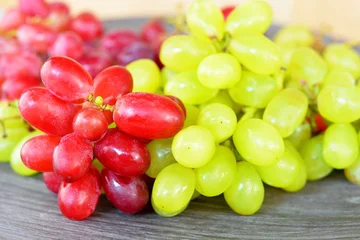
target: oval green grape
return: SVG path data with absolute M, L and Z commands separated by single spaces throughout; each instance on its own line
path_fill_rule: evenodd
M 299 149 L 304 143 L 306 141 L 310 139 L 312 135 L 311 127 L 308 121 L 304 121 L 304 122 L 297 126 L 292 134 L 286 138 L 296 149 Z
M 305 25 L 301 25 L 295 24 L 293 25 L 289 25 L 284 27 L 277 32 L 274 38 L 274 42 L 279 45 L 289 47 L 310 47 L 314 44 L 315 40 L 314 34 L 313 33 L 309 27 Z
M 136 92 L 149 92 L 154 93 L 158 91 L 160 87 L 161 83 L 161 79 L 160 70 L 156 63 L 152 60 L 148 59 L 140 59 L 135 61 L 134 61 L 127 65 L 126 67 L 129 71 L 131 74 L 133 78 L 133 91 Z

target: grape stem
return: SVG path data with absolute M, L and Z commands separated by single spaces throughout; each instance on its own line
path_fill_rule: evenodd
M 258 109 L 250 107 L 246 108 L 244 108 L 244 115 L 240 118 L 239 122 L 241 122 L 245 120 L 250 119 L 254 117 Z
M 0 120 L 0 125 L 2 129 L 2 137 L 3 139 L 8 137 L 7 136 L 7 135 L 5 127 L 3 120 Z

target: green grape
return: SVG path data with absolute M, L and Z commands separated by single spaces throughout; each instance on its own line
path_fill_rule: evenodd
M 298 162 L 299 170 L 294 182 L 293 182 L 288 186 L 282 189 L 288 192 L 297 192 L 304 188 L 307 182 L 307 173 L 305 164 L 300 154 L 296 148 L 289 141 L 285 140 L 284 141 L 285 146 L 289 151 L 293 152 L 292 153 L 296 158 Z
M 227 90 L 220 90 L 217 95 L 213 98 L 208 101 L 207 102 L 200 105 L 199 108 L 201 110 L 208 105 L 214 103 L 220 103 L 225 105 L 228 106 L 233 109 L 235 113 L 239 112 L 241 110 L 241 106 L 232 100 Z
M 172 145 L 172 149 L 173 155 L 177 162 L 186 167 L 193 168 L 197 168 L 201 167 L 205 165 L 210 161 L 214 154 L 216 149 L 215 139 L 211 133 L 207 128 L 200 126 L 190 126 L 183 129 L 175 135 Z
M 307 112 L 308 106 L 308 99 L 306 95 L 302 92 L 296 89 L 290 88 L 285 89 L 276 95 L 269 103 L 265 109 L 263 117 L 263 120 L 273 125 L 280 133 L 283 138 L 290 136 L 295 130 L 297 126 L 301 124 L 304 120 Z
M 191 200 L 193 200 L 201 196 L 201 195 L 195 188 L 195 190 L 192 197 L 191 196 Z
M 279 92 L 276 81 L 271 76 L 263 75 L 259 75 L 249 71 L 243 71 L 241 79 L 236 85 L 228 90 L 230 97 L 238 104 L 256 108 L 265 108 L 272 98 Z
M 319 54 L 314 50 L 307 47 L 303 47 L 296 50 L 292 55 L 287 71 L 289 78 L 295 81 L 304 81 L 310 86 L 321 83 L 323 80 L 327 72 L 327 67 L 325 62 Z
M 6 129 L 6 136 L 1 136 L 0 141 L 0 162 L 9 162 L 11 158 L 11 155 L 18 143 L 22 139 L 29 133 L 28 129 L 24 128 L 9 128 L 11 129 Z
M 243 35 L 245 36 L 240 36 L 231 40 L 228 47 L 229 52 L 235 56 L 239 61 L 243 65 L 249 70 L 255 73 L 263 75 L 268 75 L 273 74 L 280 70 L 282 64 L 280 51 L 277 45 L 276 45 L 269 39 L 262 35 Z
M 199 39 L 193 36 L 181 35 L 176 35 L 166 39 L 163 43 L 160 52 L 160 59 L 164 66 L 169 69 L 176 72 L 181 72 L 185 71 L 196 70 L 198 66 L 204 58 L 216 52 L 216 51 L 210 40 Z
M 197 119 L 200 112 L 199 108 L 193 105 L 189 104 L 183 104 L 185 105 L 186 113 L 186 117 L 183 128 L 184 128 L 188 127 L 192 125 L 196 125 Z
M 310 122 L 304 121 L 303 123 L 297 126 L 292 134 L 286 138 L 296 149 L 299 149 L 304 143 L 306 141 L 310 139 L 312 135 L 311 127 L 309 123 Z
M 274 42 L 279 45 L 283 46 L 298 47 L 310 47 L 314 44 L 315 40 L 313 32 L 312 32 L 308 26 L 304 25 L 289 25 L 282 28 L 282 29 L 278 31 L 274 38 Z
M 236 159 L 232 151 L 228 148 L 224 146 L 217 146 L 215 154 L 212 158 L 205 166 L 195 169 L 196 183 L 196 190 L 201 194 L 208 197 L 211 197 L 219 195 L 229 188 L 233 181 L 236 174 Z
M 219 89 L 226 89 L 234 86 L 240 80 L 241 76 L 241 67 L 239 63 L 235 57 L 230 54 L 226 53 L 219 53 L 208 56 L 204 59 L 200 64 L 197 71 L 198 79 L 205 87 Z
M 208 105 L 200 111 L 197 121 L 197 125 L 202 126 L 210 130 L 213 135 L 215 139 L 215 142 L 219 143 L 224 141 L 232 136 L 235 130 L 237 123 L 237 118 L 235 112 L 229 107 L 223 104 L 219 103 L 214 103 Z
M 151 160 L 150 165 L 146 173 L 149 177 L 156 178 L 160 171 L 164 168 L 174 163 L 176 163 L 176 161 L 172 154 L 171 148 L 172 142 L 172 138 L 169 138 L 165 139 L 160 139 L 152 140 L 147 146 L 147 148 L 150 154 Z
M 188 205 L 185 206 L 180 210 L 172 212 L 167 212 L 161 209 L 154 204 L 154 201 L 152 197 L 151 199 L 151 203 L 153 208 L 155 212 L 156 213 L 161 216 L 164 217 L 173 217 L 181 213 L 186 209 Z
M 195 188 L 195 174 L 194 170 L 184 167 L 177 163 L 169 165 L 160 172 L 155 180 L 152 193 L 152 198 L 153 204 L 159 209 L 167 213 L 175 213 L 185 209 L 189 203 L 194 192 Z
M 322 87 L 324 87 L 334 85 L 355 85 L 355 80 L 351 74 L 345 70 L 344 69 L 334 68 L 329 71 L 325 77 L 322 83 Z
M 356 159 L 359 153 L 359 146 L 357 133 L 355 129 L 350 123 L 345 124 L 337 123 L 329 126 L 326 130 L 324 135 L 323 150 L 323 157 L 325 162 L 330 166 L 336 169 L 343 169 L 351 166 Z
M 296 156 L 293 151 L 288 149 L 286 145 L 285 146 L 284 153 L 276 163 L 268 166 L 256 166 L 256 169 L 261 178 L 263 182 L 271 186 L 281 188 L 285 188 L 289 186 L 294 182 L 299 173 L 299 162 Z
M 273 15 L 272 9 L 270 5 L 265 1 L 253 0 L 238 6 L 230 13 L 226 21 L 225 26 L 226 31 L 230 33 L 234 37 L 243 35 L 256 34 L 261 34 L 265 33 L 271 24 Z
M 10 165 L 14 172 L 15 172 L 20 175 L 25 176 L 29 176 L 33 175 L 37 173 L 38 172 L 31 169 L 30 170 L 27 166 L 26 167 L 22 161 L 20 154 L 23 144 L 31 138 L 38 135 L 42 134 L 42 133 L 38 131 L 34 131 L 34 132 L 29 133 L 18 142 L 16 146 L 13 150 L 11 154 L 10 163 Z
M 282 57 L 282 66 L 286 68 L 288 68 L 289 65 L 293 54 L 298 48 L 297 47 L 289 46 L 279 46 L 280 53 Z
M 141 59 L 134 61 L 127 65 L 126 67 L 129 71 L 131 74 L 133 78 L 133 92 L 148 92 L 155 93 L 160 88 L 161 80 L 160 71 L 158 67 L 154 61 L 149 59 Z
M 0 119 L 13 118 L 20 117 L 21 115 L 17 105 L 17 101 L 10 102 L 8 101 L 0 101 Z
M 172 80 L 177 74 L 177 73 L 165 67 L 164 66 L 161 70 L 161 87 L 164 88 L 165 88 L 166 84 Z
M 217 89 L 211 89 L 204 86 L 198 80 L 196 71 L 190 71 L 188 72 L 183 72 L 176 75 L 173 80 L 167 83 L 164 90 L 165 94 L 170 95 L 176 96 L 186 104 L 193 104 L 195 105 L 204 103 L 208 101 L 217 95 L 218 91 Z
M 337 43 L 328 44 L 324 51 L 323 55 L 326 63 L 330 70 L 331 69 L 336 68 L 340 68 L 345 70 L 352 74 L 352 76 L 357 80 L 360 76 L 360 57 L 356 51 L 349 46 L 345 44 Z
M 233 140 L 236 148 L 243 158 L 251 163 L 255 165 L 262 166 L 267 166 L 275 164 L 280 158 L 284 153 L 284 144 L 280 134 L 273 126 L 266 122 L 260 119 L 247 119 L 238 123 L 235 131 L 233 136 Z
M 312 181 L 319 180 L 327 176 L 332 172 L 333 168 L 326 164 L 323 157 L 323 145 L 324 135 L 318 135 L 305 142 L 303 146 L 301 146 L 299 151 L 305 164 L 307 173 L 307 180 Z
M 225 27 L 224 19 L 223 15 L 221 11 L 212 0 L 195 0 L 188 9 L 186 13 L 186 22 L 190 32 L 193 35 L 202 38 L 216 38 L 220 40 L 223 38 Z
M 284 84 L 284 88 L 293 88 L 298 90 L 303 91 L 304 87 L 301 83 L 300 81 L 292 79 L 287 78 Z
M 354 184 L 359 185 L 360 185 L 360 155 L 358 155 L 354 163 L 350 166 L 344 169 L 344 174 L 348 181 Z
M 332 85 L 321 89 L 317 97 L 318 110 L 322 117 L 323 117 L 329 121 L 336 123 L 349 123 L 358 120 L 360 117 L 360 88 L 352 85 Z
M 224 197 L 227 203 L 233 211 L 239 214 L 244 215 L 251 215 L 257 212 L 260 208 L 263 202 L 264 198 L 264 187 L 260 177 L 253 166 L 249 163 L 245 161 L 242 161 L 237 163 L 235 179 L 231 185 L 224 193 Z

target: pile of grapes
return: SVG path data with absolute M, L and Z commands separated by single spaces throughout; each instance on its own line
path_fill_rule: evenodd
M 359 130 L 360 126 L 360 88 L 357 81 L 360 76 L 360 55 L 352 48 L 356 43 L 333 43 L 326 45 L 307 26 L 293 25 L 282 28 L 271 41 L 265 34 L 272 21 L 272 9 L 265 0 L 252 0 L 236 7 L 220 9 L 210 0 L 195 0 L 184 15 L 185 25 L 178 17 L 176 33 L 167 35 L 161 22 L 156 20 L 146 24 L 140 34 L 125 29 L 104 34 L 101 23 L 93 14 L 85 13 L 72 17 L 66 5 L 59 3 L 48 4 L 42 0 L 20 0 L 18 9 L 8 11 L 0 23 L 2 32 L 0 57 L 1 101 L 0 121 L 3 131 L 0 147 L 1 161 L 11 160 L 12 169 L 25 176 L 43 171 L 44 181 L 50 190 L 58 194 L 58 205 L 64 216 L 76 220 L 85 219 L 94 212 L 102 191 L 114 206 L 126 213 L 139 213 L 150 201 L 155 213 L 169 218 L 183 212 L 191 200 L 201 195 L 208 197 L 223 195 L 230 208 L 242 215 L 251 215 L 258 211 L 264 201 L 264 184 L 291 192 L 300 191 L 308 182 L 325 178 L 335 169 L 343 169 L 347 179 L 354 184 L 360 184 Z

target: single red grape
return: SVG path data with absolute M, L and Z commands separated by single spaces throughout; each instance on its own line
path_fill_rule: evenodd
M 85 53 L 78 61 L 89 73 L 93 78 L 106 68 L 111 66 L 113 63 L 111 56 L 104 52 L 97 51 L 93 51 L 93 49 L 85 49 L 84 51 Z
M 109 53 L 113 56 L 115 57 L 127 46 L 132 43 L 132 42 L 141 40 L 137 33 L 133 31 L 129 30 L 117 30 L 105 34 L 102 38 L 101 41 L 101 46 Z
M 48 189 L 54 193 L 58 193 L 60 186 L 62 182 L 60 178 L 53 172 L 44 172 L 43 175 L 43 180 Z
M 167 97 L 152 93 L 134 92 L 125 95 L 119 98 L 116 104 L 114 112 L 114 120 L 118 128 L 122 131 L 133 136 L 141 138 L 152 139 L 166 138 L 173 137 L 176 133 L 182 129 L 185 117 L 184 113 L 180 106 L 174 101 Z
M 174 96 L 170 95 L 164 95 L 164 96 L 169 98 L 176 102 L 181 108 L 183 110 L 185 118 L 186 118 L 186 108 L 182 101 L 178 98 Z
M 27 90 L 23 93 L 19 101 L 19 109 L 23 118 L 30 124 L 36 128 L 50 135 L 63 136 L 73 131 L 72 126 L 72 122 L 76 112 L 73 104 L 64 101 L 58 98 L 51 93 L 48 89 L 39 87 L 35 87 Z
M 42 65 L 42 60 L 34 53 L 26 51 L 17 51 L 15 52 L 9 52 L 1 55 L 0 60 L 0 70 L 1 74 L 6 78 L 14 78 L 26 76 L 31 76 L 38 77 L 40 73 L 40 69 Z
M 150 155 L 146 147 L 146 145 L 139 140 L 120 131 L 116 128 L 108 130 L 106 135 L 99 141 L 95 143 L 94 148 L 94 152 L 95 156 L 103 165 L 119 175 L 131 177 L 132 176 L 138 176 L 146 172 L 150 164 Z
M 94 79 L 94 96 L 100 96 L 104 99 L 104 103 L 106 104 L 115 105 L 117 98 L 123 95 L 131 92 L 133 88 L 133 81 L 132 77 L 130 73 L 126 68 L 119 66 L 112 66 L 105 69 L 97 75 Z
M 55 149 L 59 143 L 61 138 L 56 136 L 46 135 L 40 135 L 32 138 L 25 142 L 21 149 L 21 158 L 24 164 L 29 168 L 36 171 L 43 172 L 53 172 L 53 153 Z
M 9 31 L 17 29 L 19 26 L 23 25 L 26 21 L 26 15 L 22 13 L 19 9 L 10 9 L 6 11 L 5 11 L 2 18 L 0 22 L 0 30 L 3 31 Z
M 71 30 L 76 32 L 81 36 L 84 41 L 92 41 L 102 36 L 103 30 L 102 22 L 93 14 L 88 12 L 84 12 L 73 18 L 71 22 L 71 27 L 70 25 Z
M 11 53 L 11 52 L 15 52 L 20 50 L 20 46 L 18 42 L 15 38 L 10 38 L 0 37 L 0 54 Z
M 68 218 L 74 220 L 82 220 L 90 216 L 94 211 L 97 205 L 101 192 L 100 175 L 98 171 L 95 167 L 91 166 L 85 175 L 78 181 L 71 183 L 62 182 L 58 194 L 58 205 L 63 215 Z
M 32 16 L 36 16 L 45 17 L 48 15 L 49 11 L 49 7 L 45 0 L 19 0 L 19 7 L 21 11 L 27 15 Z
M 229 15 L 236 7 L 237 6 L 234 6 L 230 5 L 232 6 L 223 7 L 221 10 L 223 14 L 225 21 Z
M 93 80 L 89 74 L 79 63 L 74 60 L 67 57 L 53 57 L 47 60 L 44 64 L 41 69 L 41 78 L 45 86 L 55 95 L 64 101 L 76 103 L 81 103 L 85 101 L 88 97 L 92 91 Z
M 162 35 L 166 33 L 166 30 L 164 25 L 162 21 L 158 19 L 156 19 L 151 21 L 150 21 L 143 26 L 140 33 L 142 38 L 143 39 L 149 43 L 154 41 L 160 35 Z
M 59 32 L 67 30 L 70 28 L 71 18 L 69 9 L 67 5 L 63 3 L 59 2 L 54 2 L 49 4 L 50 10 L 50 12 L 47 18 L 50 24 L 50 27 L 57 32 Z
M 84 108 L 78 112 L 74 119 L 73 124 L 73 126 L 74 132 L 80 135 L 90 141 L 96 141 L 100 139 L 106 134 L 108 127 L 108 123 L 106 118 L 102 112 L 98 109 L 89 107 L 91 108 Z
M 138 212 L 143 209 L 146 205 L 149 199 L 149 191 L 146 183 L 141 176 L 133 177 L 125 177 L 117 175 L 113 172 L 106 168 L 104 168 L 101 173 L 101 183 L 106 195 L 108 199 L 115 207 L 124 212 L 132 214 Z
M 29 88 L 39 86 L 41 82 L 38 78 L 30 75 L 26 76 L 21 76 L 13 78 L 10 78 L 6 79 L 1 87 L 2 96 L 3 96 L 10 101 L 15 100 L 20 98 L 22 93 Z
M 150 59 L 154 60 L 155 56 L 154 51 L 151 47 L 151 46 L 146 43 L 140 41 L 136 41 L 132 43 L 131 43 L 121 50 L 116 57 L 117 61 L 119 65 L 125 66 L 131 62 L 132 62 L 139 59 Z
M 60 2 L 52 2 L 48 4 L 50 5 L 49 6 L 50 12 L 59 12 L 63 13 L 70 14 L 70 10 L 68 6 L 68 5 L 64 4 L 66 3 Z
M 49 56 L 66 56 L 71 58 L 76 59 L 80 58 L 83 54 L 84 49 L 83 48 L 83 42 L 81 38 L 78 34 L 74 32 L 68 31 L 69 32 L 60 33 L 57 37 L 55 41 L 49 49 Z
M 61 138 L 60 142 L 55 149 L 53 156 L 53 163 L 54 171 L 63 181 L 68 182 L 74 182 L 80 180 L 88 170 L 92 163 L 93 159 L 93 148 L 91 142 L 87 140 L 81 136 L 75 133 L 71 133 Z

